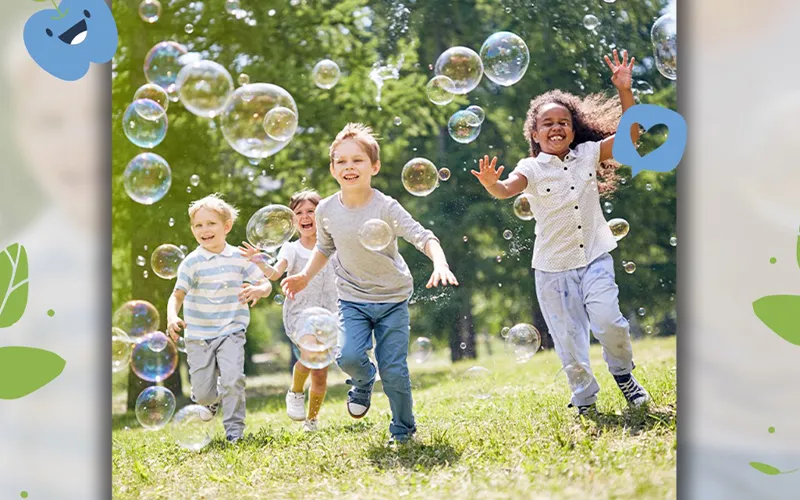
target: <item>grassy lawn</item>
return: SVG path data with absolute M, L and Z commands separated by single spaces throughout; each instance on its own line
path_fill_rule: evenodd
M 215 440 L 198 454 L 174 445 L 167 431 L 143 431 L 132 414 L 115 415 L 113 437 L 113 489 L 115 498 L 195 498 L 218 499 L 259 498 L 529 498 L 676 498 L 676 407 L 675 338 L 638 340 L 634 345 L 637 378 L 648 388 L 654 400 L 647 412 L 630 412 L 606 368 L 598 345 L 592 348 L 592 364 L 602 388 L 598 405 L 602 415 L 597 421 L 579 420 L 567 406 L 569 393 L 563 372 L 555 378 L 560 366 L 553 351 L 541 352 L 526 364 L 516 364 L 497 343 L 493 347 L 494 355 L 454 365 L 441 357 L 411 368 L 418 431 L 416 443 L 395 450 L 388 447 L 389 402 L 377 385 L 369 415 L 358 422 L 347 415 L 345 377 L 337 368 L 331 371 L 329 392 L 320 417 L 321 431 L 309 435 L 286 416 L 283 399 L 290 379 L 288 374 L 248 378 L 248 430 L 245 438 L 234 446 L 224 442 L 220 416 Z M 463 381 L 463 372 L 476 364 L 491 370 L 491 398 L 476 399 L 476 383 Z

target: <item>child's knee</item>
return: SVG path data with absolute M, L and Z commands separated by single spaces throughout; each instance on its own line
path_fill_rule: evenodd
M 407 367 L 400 364 L 379 368 L 380 377 L 384 387 L 397 390 L 403 390 L 410 389 L 410 375 Z
M 352 351 L 342 351 L 336 360 L 339 367 L 347 373 L 354 372 L 361 369 L 364 359 L 368 359 L 365 353 L 359 353 Z
M 196 388 L 192 388 L 192 392 L 193 398 L 196 403 L 200 405 L 207 406 L 215 403 L 218 399 L 218 395 L 215 387 L 211 390 L 202 390 L 198 391 Z
M 317 370 L 311 370 L 311 381 L 312 387 L 324 387 L 327 383 L 327 369 L 321 369 Z
M 233 374 L 220 374 L 220 384 L 223 390 L 239 388 L 243 387 L 245 382 L 245 378 L 244 374 L 240 373 Z

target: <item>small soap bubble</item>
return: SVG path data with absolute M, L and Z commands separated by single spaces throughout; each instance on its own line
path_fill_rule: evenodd
M 640 307 L 637 311 L 637 312 L 639 316 L 643 316 L 646 314 L 646 310 L 644 307 Z
M 392 241 L 394 234 L 390 226 L 384 221 L 380 219 L 368 219 L 361 227 L 358 232 L 358 237 L 359 241 L 364 248 L 373 251 L 380 251 L 386 248 Z
M 285 300 L 284 296 L 280 294 L 276 294 L 273 299 L 275 304 L 279 305 L 283 305 L 285 301 Z
M 264 129 L 269 137 L 277 141 L 287 141 L 293 137 L 298 125 L 297 115 L 290 109 L 282 106 L 277 106 L 269 111 L 265 116 L 264 123 Z
M 465 94 L 475 89 L 478 85 L 483 75 L 484 68 L 480 56 L 472 50 L 466 47 L 458 46 L 449 49 L 440 55 L 435 64 L 435 71 L 436 75 L 443 75 L 449 77 L 454 84 L 452 92 L 456 94 Z
M 439 169 L 438 175 L 440 180 L 443 181 L 447 181 L 451 178 L 451 173 L 449 169 L 445 167 Z
M 466 144 L 475 140 L 480 133 L 481 127 L 479 118 L 472 112 L 466 110 L 462 110 L 454 113 L 448 121 L 448 131 L 452 139 L 459 143 Z
M 465 236 L 463 236 L 463 242 L 466 242 L 464 243 L 468 242 L 468 238 L 465 234 Z
M 498 255 L 495 259 L 497 263 L 501 263 L 502 261 L 502 256 Z
M 185 33 L 190 34 L 192 34 L 194 30 L 194 28 L 193 24 L 189 23 L 187 23 L 184 28 Z
M 171 170 L 166 161 L 160 156 L 154 153 L 146 152 L 138 155 L 128 164 L 123 174 L 123 184 L 126 192 L 133 201 L 145 205 L 150 205 L 162 199 L 169 190 L 171 183 Z
M 242 73 L 238 75 L 237 81 L 240 86 L 246 85 L 250 83 L 250 79 L 248 74 L 244 73 Z
M 468 107 L 467 106 L 466 111 L 473 113 L 478 119 L 477 125 L 481 125 L 485 119 L 485 112 L 480 106 L 472 105 Z
M 186 188 L 186 192 L 191 194 L 192 190 L 191 186 L 187 186 Z
M 168 223 L 169 227 L 173 227 L 175 225 L 175 221 L 174 218 L 170 217 L 168 221 Z
M 151 266 L 155 274 L 161 278 L 171 280 L 177 276 L 180 263 L 184 260 L 185 255 L 178 246 L 170 244 L 162 244 L 155 249 L 151 256 Z
M 174 395 L 170 390 L 165 387 L 157 386 L 150 386 L 143 390 L 137 398 L 135 405 L 135 415 L 142 427 L 148 430 L 158 430 L 163 428 L 167 424 L 174 414 L 176 406 L 176 400 Z
M 145 279 L 149 278 L 149 272 L 148 270 L 144 270 L 142 274 Z
M 625 219 L 619 218 L 615 218 L 608 221 L 609 228 L 617 241 L 618 241 L 625 237 L 629 233 L 630 227 L 629 223 Z
M 450 103 L 454 98 L 455 83 L 448 77 L 443 75 L 439 75 L 432 78 L 428 83 L 426 87 L 426 95 L 431 102 L 437 105 L 445 105 Z
M 193 174 L 190 178 L 190 184 L 195 187 L 199 185 L 200 181 L 200 179 L 199 175 L 195 174 Z
M 402 123 L 402 119 L 398 116 L 396 116 L 393 121 L 394 125 L 396 126 L 400 126 Z
M 645 189 L 648 191 L 652 191 L 653 187 L 650 183 L 648 183 L 645 185 Z
M 418 337 L 411 347 L 411 357 L 416 363 L 421 364 L 429 359 L 433 351 L 433 345 L 429 338 L 423 337 Z
M 316 86 L 325 90 L 330 89 L 337 84 L 341 76 L 340 69 L 337 63 L 329 59 L 323 59 L 315 65 L 312 71 L 312 78 Z
M 589 30 L 593 30 L 601 24 L 598 18 L 593 15 L 589 14 L 583 17 L 583 24 L 585 28 Z
M 609 214 L 613 211 L 613 204 L 610 202 L 606 201 L 603 205 L 604 211 Z
M 645 333 L 648 334 L 652 334 L 653 330 L 653 328 L 651 325 L 647 325 L 646 327 L 645 325 Z
M 275 9 L 271 9 L 268 11 L 268 15 L 271 17 L 272 17 L 276 14 L 276 10 Z
M 510 333 L 510 328 L 508 327 L 503 327 L 501 330 L 500 335 L 502 339 L 503 337 L 505 340 L 508 336 L 509 331 Z
M 167 336 L 161 332 L 153 332 L 149 337 L 147 341 L 151 350 L 155 352 L 160 352 L 166 348 L 168 340 Z
M 525 193 L 523 193 L 514 200 L 513 210 L 516 216 L 520 219 L 526 221 L 532 220 L 534 216 L 532 209 L 534 200 L 532 195 Z
M 674 247 L 677 246 L 677 238 L 676 236 L 672 236 L 669 241 L 670 245 Z
M 143 0 L 139 5 L 138 10 L 140 18 L 144 21 L 151 24 L 157 22 L 161 15 L 161 3 L 157 0 Z
M 402 169 L 401 178 L 403 185 L 408 192 L 414 196 L 423 197 L 428 195 L 434 191 L 438 185 L 438 178 L 439 174 L 434 164 L 430 161 L 424 158 L 419 157 L 409 160 Z
M 462 350 L 466 350 L 467 344 L 465 342 L 461 342 L 463 343 L 460 343 L 460 349 Z
M 146 261 L 145 257 L 141 256 L 137 256 L 136 260 L 136 264 L 141 267 L 143 267 L 146 265 Z
M 556 379 L 561 372 L 565 373 L 569 385 L 573 393 L 581 393 L 591 386 L 593 379 L 591 369 L 587 364 L 575 361 L 567 364 L 556 374 Z
M 513 236 L 513 234 L 511 230 L 506 229 L 503 233 L 503 238 L 506 240 L 511 240 Z
M 623 265 L 623 269 L 624 269 L 626 273 L 630 274 L 634 273 L 636 269 L 636 265 L 634 262 L 630 261 L 629 262 L 625 262 Z

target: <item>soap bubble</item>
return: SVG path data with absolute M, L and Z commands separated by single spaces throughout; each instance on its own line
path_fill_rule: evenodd
M 593 30 L 601 24 L 599 20 L 596 16 L 590 14 L 583 17 L 583 24 L 585 28 L 589 30 Z
M 483 75 L 483 64 L 479 55 L 472 50 L 466 47 L 457 46 L 449 49 L 440 55 L 435 64 L 435 74 L 449 77 L 454 84 L 452 92 L 456 94 L 465 94 L 471 91 L 477 87 Z
M 131 339 L 135 342 L 139 342 L 146 335 L 157 330 L 160 322 L 160 316 L 157 309 L 149 302 L 142 300 L 133 300 L 127 302 L 117 309 L 112 318 L 112 326 L 121 330 Z
M 613 204 L 610 202 L 606 201 L 603 205 L 604 211 L 609 214 L 613 211 Z
M 442 181 L 447 181 L 451 178 L 451 173 L 449 169 L 445 167 L 439 169 L 438 174 L 439 179 Z
M 341 74 L 340 69 L 337 63 L 329 59 L 323 59 L 315 65 L 312 71 L 312 78 L 316 86 L 325 90 L 330 89 L 336 85 L 339 80 Z
M 571 390 L 574 394 L 578 394 L 584 391 L 590 387 L 594 378 L 590 366 L 584 363 L 575 361 L 565 365 L 557 374 L 556 378 L 560 373 L 564 372 Z
M 411 347 L 411 357 L 416 363 L 421 364 L 429 359 L 433 351 L 433 345 L 429 338 L 423 337 L 418 337 Z
M 170 244 L 162 244 L 155 249 L 151 256 L 151 266 L 155 274 L 161 278 L 171 280 L 177 276 L 179 265 L 185 259 L 185 254 L 177 246 Z
M 167 128 L 167 117 L 165 111 L 158 103 L 149 99 L 138 99 L 130 104 L 127 108 L 122 119 L 124 133 L 129 140 L 135 145 L 142 148 L 152 148 L 161 143 L 166 136 Z
M 241 10 L 240 0 L 225 0 L 225 9 L 227 13 L 233 15 L 237 15 L 238 11 Z
M 623 268 L 627 274 L 632 274 L 634 273 L 636 269 L 636 265 L 634 262 L 631 261 L 623 263 Z
M 674 247 L 677 246 L 677 238 L 676 236 L 672 236 L 669 241 L 670 245 Z
M 266 115 L 264 121 L 264 129 L 269 137 L 277 141 L 287 141 L 292 138 L 298 126 L 297 116 L 292 110 L 282 106 L 278 106 L 270 110 Z
M 516 198 L 514 202 L 513 209 L 515 214 L 519 219 L 527 221 L 532 220 L 534 216 L 532 209 L 534 200 L 532 195 L 527 193 L 523 193 Z
M 645 185 L 645 189 L 648 191 L 652 191 L 653 187 L 652 188 L 652 184 L 648 183 Z
M 214 425 L 213 415 L 206 407 L 199 405 L 190 405 L 183 408 L 174 415 L 170 429 L 171 435 L 180 447 L 193 451 L 199 451 L 211 442 Z
M 642 80 L 636 80 L 633 85 L 633 90 L 635 94 L 640 96 L 643 95 L 651 95 L 655 92 L 649 82 Z
M 116 373 L 127 367 L 130 360 L 130 356 L 133 345 L 133 342 L 125 332 L 119 328 L 112 327 L 112 372 Z
M 148 83 L 139 87 L 135 93 L 133 99 L 135 101 L 142 99 L 148 99 L 157 103 L 162 108 L 160 111 L 157 109 L 149 107 L 141 107 L 137 108 L 138 113 L 145 112 L 144 119 L 153 120 L 159 117 L 161 113 L 165 112 L 169 106 L 169 98 L 165 90 L 156 84 Z
M 184 66 L 180 71 L 176 80 L 176 84 L 181 102 L 187 110 L 200 117 L 207 118 L 215 118 L 225 106 L 228 97 L 232 92 L 234 85 L 230 73 L 221 65 L 213 61 L 201 60 Z
M 478 116 L 469 111 L 461 110 L 454 113 L 449 120 L 448 125 L 448 131 L 451 137 L 457 142 L 464 144 L 474 141 L 480 133 L 481 129 Z
M 629 223 L 624 219 L 620 218 L 616 218 L 608 221 L 609 228 L 616 239 L 618 241 L 625 237 L 628 233 L 630 229 Z
M 196 174 L 193 174 L 190 178 L 190 184 L 195 187 L 199 185 L 200 181 L 200 177 Z
M 187 23 L 184 28 L 185 33 L 190 34 L 192 34 L 194 30 L 194 28 L 193 24 L 189 23 Z
M 177 341 L 175 342 L 177 350 L 180 352 L 186 353 L 186 347 L 185 338 L 182 336 L 178 336 Z
M 515 326 L 508 331 L 506 338 L 506 348 L 513 356 L 517 363 L 524 363 L 530 360 L 538 351 L 541 346 L 541 336 L 539 332 L 533 325 L 522 323 Z
M 480 106 L 472 105 L 468 107 L 467 106 L 466 111 L 474 114 L 478 119 L 477 125 L 481 125 L 485 119 L 485 112 Z
M 651 40 L 653 45 L 655 61 L 657 70 L 665 77 L 671 80 L 677 80 L 677 35 L 675 18 L 670 14 L 666 14 L 658 19 L 653 25 L 651 29 Z
M 136 260 L 136 264 L 140 267 L 144 267 L 146 264 L 146 260 L 143 256 L 139 255 L 141 256 L 137 256 Z
M 301 312 L 298 327 L 292 335 L 292 339 L 295 344 L 302 352 L 305 351 L 313 353 L 323 353 L 336 347 L 339 340 L 340 333 L 339 322 L 337 314 L 320 307 L 313 307 L 305 309 Z
M 143 390 L 136 399 L 135 408 L 135 414 L 137 419 L 143 428 L 150 430 L 158 430 L 164 427 L 172 417 L 175 411 L 176 405 L 176 400 L 174 394 L 167 387 L 151 386 Z
M 507 229 L 503 233 L 503 238 L 506 240 L 510 240 L 513 236 L 513 235 L 512 231 Z
M 424 158 L 418 157 L 410 160 L 404 165 L 401 175 L 402 182 L 406 190 L 411 194 L 415 196 L 423 197 L 428 195 L 434 191 L 438 185 L 438 172 L 434 164 L 430 161 Z
M 321 369 L 333 364 L 335 360 L 336 352 L 334 348 L 333 348 L 318 352 L 314 351 L 301 350 L 301 355 L 298 361 L 307 368 L 312 369 Z
M 373 251 L 381 251 L 390 245 L 394 236 L 393 232 L 389 225 L 384 221 L 380 219 L 368 219 L 361 227 L 358 232 L 358 237 L 359 241 L 364 248 Z
M 486 368 L 479 366 L 473 366 L 464 373 L 463 378 L 464 385 L 467 387 L 471 394 L 475 399 L 485 400 L 490 398 L 492 389 L 491 384 L 491 372 Z
M 285 301 L 285 297 L 284 296 L 280 294 L 276 294 L 273 299 L 276 305 L 283 305 Z
M 250 159 L 262 159 L 272 155 L 283 149 L 289 141 L 276 141 L 268 136 L 264 126 L 265 117 L 269 111 L 276 107 L 281 106 L 289 109 L 300 119 L 295 101 L 287 91 L 276 85 L 261 83 L 243 85 L 235 90 L 230 96 L 220 116 L 221 129 L 225 138 L 234 150 Z
M 164 380 L 173 374 L 177 366 L 178 359 L 176 346 L 172 341 L 168 339 L 165 346 L 159 351 L 152 350 L 150 341 L 152 337 L 164 336 L 162 332 L 153 332 L 145 335 L 138 344 L 134 346 L 131 356 L 131 369 L 139 378 L 151 382 L 159 382 Z
M 156 331 L 149 335 L 147 341 L 151 350 L 157 353 L 163 351 L 166 347 L 168 340 L 167 336 L 164 333 Z
M 246 229 L 247 240 L 254 246 L 262 250 L 269 252 L 273 252 L 289 240 L 295 234 L 295 226 L 293 222 L 293 212 L 287 206 L 271 204 L 258 210 L 249 220 Z
M 505 327 L 501 329 L 500 336 L 505 339 L 508 337 L 508 333 L 510 332 L 510 328 L 509 327 Z
M 644 307 L 640 307 L 637 312 L 639 316 L 643 316 L 646 314 L 646 310 Z
M 502 86 L 510 86 L 521 80 L 527 70 L 530 60 L 529 50 L 523 39 L 514 33 L 502 31 L 495 33 L 485 40 L 480 50 L 480 55 L 484 68 L 484 74 L 493 82 Z
M 159 201 L 167 194 L 171 185 L 171 171 L 167 162 L 160 156 L 154 153 L 146 152 L 135 156 L 127 166 L 123 174 L 123 184 L 126 192 L 133 201 L 145 205 L 150 205 Z
M 394 125 L 396 126 L 400 126 L 402 123 L 402 119 L 398 116 L 396 116 L 393 121 Z
M 238 75 L 237 81 L 240 86 L 246 85 L 250 83 L 250 79 L 248 74 L 244 73 L 242 73 Z
M 161 12 L 161 3 L 157 0 L 143 0 L 139 5 L 138 10 L 140 18 L 144 21 L 153 24 L 160 18 Z
M 445 105 L 450 103 L 454 98 L 455 84 L 448 76 L 440 75 L 432 78 L 426 86 L 426 94 L 431 102 L 437 105 Z
M 162 41 L 151 48 L 145 57 L 144 68 L 144 73 L 148 82 L 158 85 L 164 89 L 168 94 L 176 90 L 175 82 L 183 64 L 181 61 L 181 57 L 187 54 L 186 48 L 178 43 L 170 41 Z

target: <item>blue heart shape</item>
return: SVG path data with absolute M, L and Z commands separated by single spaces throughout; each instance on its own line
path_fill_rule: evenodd
M 685 150 L 687 139 L 687 126 L 684 118 L 678 113 L 662 106 L 646 104 L 632 106 L 624 113 L 620 120 L 615 137 L 612 151 L 614 159 L 620 163 L 631 167 L 633 177 L 643 170 L 662 172 L 671 171 L 679 164 Z M 643 157 L 637 151 L 630 137 L 630 129 L 636 122 L 647 130 L 656 125 L 663 124 L 668 128 L 668 138 L 660 147 Z

